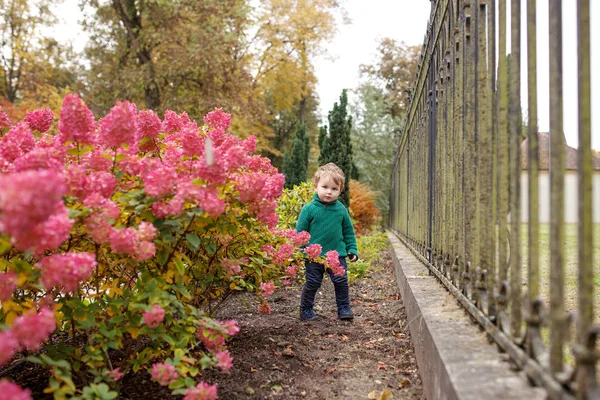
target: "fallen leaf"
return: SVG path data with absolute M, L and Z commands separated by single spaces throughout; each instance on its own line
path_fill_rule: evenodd
M 348 337 L 344 335 L 341 335 L 340 339 L 343 341 L 347 341 L 348 339 Z
M 296 355 L 294 351 L 290 348 L 289 347 L 285 349 L 280 353 L 285 357 L 295 357 Z
M 403 379 L 403 380 L 399 382 L 398 387 L 399 389 L 403 389 L 405 387 L 410 385 L 410 381 L 407 379 Z
M 339 365 L 338 368 L 352 369 L 353 367 L 354 366 L 346 365 Z
M 393 395 L 391 391 L 387 390 L 384 390 L 377 399 L 378 400 L 391 400 L 393 399 Z
M 373 391 L 368 394 L 368 399 L 371 400 L 376 400 L 378 396 L 377 393 L 377 391 Z
M 327 370 L 327 374 L 331 375 L 332 374 L 336 371 L 336 368 L 335 367 Z
M 250 372 L 252 373 L 256 372 L 256 369 L 254 367 L 250 367 Z

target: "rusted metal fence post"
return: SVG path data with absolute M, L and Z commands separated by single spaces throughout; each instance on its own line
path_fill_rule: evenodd
M 535 0 L 485 0 L 437 0 L 434 4 L 404 126 L 395 156 L 391 200 L 390 226 L 493 338 L 534 383 L 545 388 L 550 398 L 590 398 L 600 393 L 596 376 L 599 353 L 596 342 L 600 327 L 594 324 L 594 288 L 592 200 L 590 25 L 590 0 L 577 0 L 579 146 L 578 151 L 578 296 L 576 317 L 565 312 L 565 148 L 563 127 L 562 24 L 562 0 L 549 0 L 550 80 L 549 100 L 537 99 L 538 84 L 536 48 L 539 44 L 535 29 L 539 16 Z M 542 192 L 540 168 L 540 135 L 538 131 L 538 101 L 550 101 L 550 189 Z M 540 248 L 540 201 L 550 197 L 549 249 Z M 527 131 L 525 135 L 520 84 L 527 73 Z M 542 250 L 550 253 L 549 275 L 542 276 L 540 262 Z M 575 318 L 577 337 L 569 338 L 570 322 Z M 550 282 L 549 296 L 540 289 L 541 279 Z M 527 29 L 521 29 L 521 17 L 526 12 Z M 521 48 L 521 35 L 527 35 L 527 48 Z M 521 71 L 522 53 L 528 67 Z M 521 254 L 521 245 L 526 245 L 528 251 Z M 521 208 L 524 194 L 529 201 Z

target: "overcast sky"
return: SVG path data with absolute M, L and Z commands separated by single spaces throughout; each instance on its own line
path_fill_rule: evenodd
M 327 53 L 315 60 L 315 67 L 318 80 L 317 90 L 321 104 L 321 115 L 325 116 L 339 97 L 343 88 L 350 89 L 357 87 L 359 65 L 374 61 L 378 38 L 390 37 L 411 45 L 419 45 L 423 43 L 431 7 L 429 0 L 342 0 L 351 24 L 340 25 L 335 39 L 326 45 Z M 568 144 L 577 147 L 577 83 L 575 79 L 577 71 L 576 10 L 574 0 L 567 0 L 563 2 L 563 35 L 564 57 L 563 61 L 564 81 L 564 129 Z M 539 128 L 544 132 L 549 131 L 548 80 L 548 0 L 537 0 L 538 14 L 537 28 Z M 600 150 L 600 50 L 600 0 L 592 0 L 592 147 Z M 63 21 L 56 30 L 60 40 L 72 40 L 77 49 L 82 49 L 86 39 L 75 22 L 79 17 L 79 11 L 76 0 L 64 0 L 58 13 L 59 17 Z M 522 104 L 526 113 L 527 79 L 525 72 L 522 78 Z M 523 32 L 522 41 L 522 62 L 526 60 L 526 36 Z M 526 29 L 525 20 L 526 0 L 522 0 L 523 14 L 522 28 Z M 526 71 L 525 64 L 522 71 Z

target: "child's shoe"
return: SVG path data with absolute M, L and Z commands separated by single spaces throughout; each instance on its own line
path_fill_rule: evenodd
M 312 308 L 303 308 L 305 309 L 300 309 L 300 319 L 304 320 L 305 321 L 309 321 L 314 320 L 318 318 L 316 314 Z
M 351 309 L 349 305 L 341 305 L 338 309 L 338 318 L 341 320 L 351 320 L 355 317 L 354 316 Z

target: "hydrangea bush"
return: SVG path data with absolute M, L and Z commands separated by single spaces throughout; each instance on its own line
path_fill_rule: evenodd
M 48 134 L 55 118 L 49 109 L 30 112 L 22 122 L 12 123 L 0 109 L 0 332 L 0 366 L 19 352 L 30 355 L 29 360 L 50 367 L 52 372 L 47 391 L 57 398 L 116 398 L 120 379 L 127 373 L 147 370 L 154 380 L 188 399 L 216 399 L 217 387 L 202 380 L 202 370 L 213 366 L 227 372 L 232 366 L 232 360 L 225 341 L 240 330 L 235 321 L 217 321 L 212 317 L 223 301 L 236 292 L 247 291 L 258 295 L 260 312 L 270 313 L 268 298 L 284 277 L 298 274 L 303 256 L 320 257 L 320 250 L 312 247 L 302 254 L 298 249 L 309 242 L 309 234 L 277 228 L 276 202 L 282 192 L 284 177 L 263 157 L 255 155 L 255 137 L 241 140 L 227 132 L 231 116 L 218 109 L 206 115 L 201 127 L 186 115 L 167 110 L 162 120 L 151 110 L 138 111 L 134 103 L 119 102 L 99 122 L 78 95 L 65 96 L 55 135 Z M 4 379 L 0 386 L 14 398 L 30 398 L 29 392 Z

